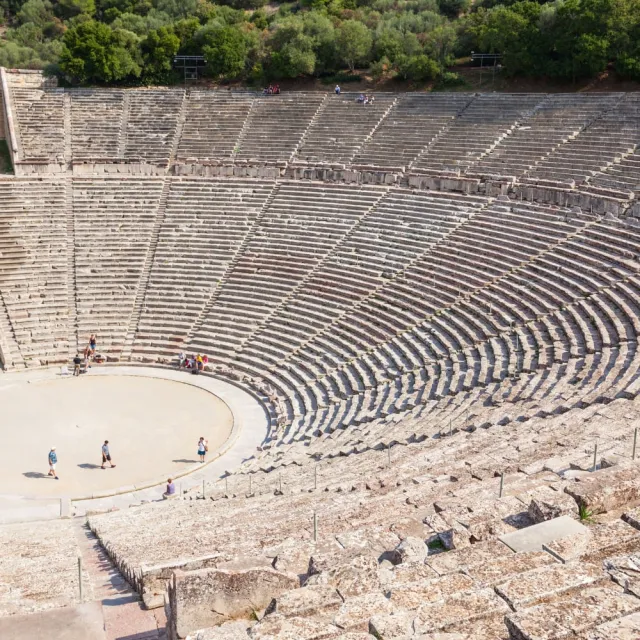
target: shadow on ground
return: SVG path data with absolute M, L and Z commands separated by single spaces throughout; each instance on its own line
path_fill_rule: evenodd
M 24 472 L 23 475 L 28 478 L 38 479 L 51 477 L 46 474 L 41 472 L 37 472 L 31 471 L 29 472 Z

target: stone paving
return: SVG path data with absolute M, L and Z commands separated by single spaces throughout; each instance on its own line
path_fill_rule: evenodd
M 20 443 L 20 429 L 11 430 L 5 437 L 2 472 L 7 474 L 5 485 L 16 493 L 0 496 L 0 521 L 17 521 L 60 516 L 61 501 L 74 497 L 70 507 L 71 515 L 160 499 L 167 476 L 174 475 L 179 490 L 186 490 L 218 476 L 253 454 L 265 435 L 266 423 L 264 412 L 259 403 L 237 387 L 204 375 L 196 377 L 177 370 L 133 367 L 100 367 L 95 366 L 85 379 L 60 379 L 58 370 L 3 375 L 0 388 L 7 393 L 22 384 L 34 397 L 32 409 L 36 412 L 30 422 L 29 442 L 42 441 L 38 429 L 49 439 L 42 442 L 43 451 L 34 450 L 34 465 L 40 459 L 38 478 L 24 477 L 20 472 L 28 461 L 20 455 L 26 445 Z M 51 442 L 51 428 L 57 419 L 63 430 L 81 414 L 86 427 L 94 430 L 93 418 L 103 427 L 93 436 L 77 443 L 77 431 L 70 432 L 84 464 L 91 465 L 90 469 L 79 468 L 74 475 L 72 466 L 64 480 L 63 471 L 70 456 L 65 450 L 66 434 L 61 432 L 56 442 Z M 111 414 L 101 404 L 100 394 L 107 391 L 101 382 L 116 382 L 117 393 L 127 393 L 137 383 L 144 385 L 146 379 L 150 382 L 147 393 L 158 393 L 153 383 L 174 394 L 164 398 L 177 412 L 172 420 L 166 413 L 166 407 L 139 393 L 128 399 Z M 105 432 L 116 433 L 122 428 L 123 440 L 109 436 L 116 469 L 100 470 L 100 448 Z M 67 402 L 56 406 L 55 412 L 50 411 L 47 402 L 38 405 L 40 388 L 57 395 L 56 385 L 62 385 Z M 50 445 L 58 446 L 60 483 L 46 477 L 46 457 Z M 210 443 L 208 462 L 203 468 L 196 460 L 196 443 L 204 428 Z M 202 406 L 193 403 L 190 409 L 183 407 L 180 400 L 188 401 L 186 394 L 195 393 Z M 57 499 L 45 500 L 46 490 L 33 488 L 35 482 L 44 483 Z M 20 491 L 36 491 L 44 497 L 31 499 L 20 495 Z M 81 478 L 85 472 L 101 484 L 95 487 Z M 136 436 L 140 438 L 139 445 L 126 447 Z M 177 451 L 186 460 L 173 463 Z M 146 454 L 139 453 L 147 444 L 154 444 Z M 158 430 L 163 423 L 167 430 L 164 436 Z M 11 394 L 8 398 L 18 401 L 19 396 Z M 5 415 L 12 415 L 9 404 Z M 118 411 L 124 419 L 119 423 Z M 120 476 L 120 469 L 129 470 Z M 229 425 L 225 432 L 224 421 Z

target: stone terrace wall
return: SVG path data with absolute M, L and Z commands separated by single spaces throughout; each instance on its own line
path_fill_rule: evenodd
M 640 101 L 634 94 L 379 94 L 375 105 L 356 104 L 356 94 L 292 93 L 280 96 L 263 96 L 249 91 L 56 89 L 37 72 L 6 71 L 18 142 L 22 150 L 15 171 L 23 176 L 72 171 L 76 175 L 96 172 L 109 174 L 164 173 L 187 175 L 306 179 L 365 184 L 405 184 L 469 193 L 506 194 L 514 182 L 528 183 L 534 199 L 562 205 L 584 206 L 597 212 L 619 213 L 638 190 L 637 178 L 621 179 L 619 166 L 636 176 Z

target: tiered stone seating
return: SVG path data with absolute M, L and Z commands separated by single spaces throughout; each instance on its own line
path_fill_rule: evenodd
M 8 342 L 9 352 L 5 357 L 5 366 L 34 366 L 67 360 L 69 348 L 68 341 L 68 315 L 67 246 L 68 242 L 64 184 L 58 181 L 30 179 L 11 179 L 0 181 L 0 292 L 5 311 L 2 330 Z
M 122 124 L 124 96 L 124 91 L 112 89 L 93 89 L 87 90 L 80 89 L 70 92 L 71 108 L 71 140 L 73 160 L 100 159 L 110 159 L 119 157 L 119 137 Z
M 470 168 L 470 172 L 488 175 L 499 175 L 520 176 L 546 157 L 560 145 L 579 134 L 581 130 L 607 110 L 614 109 L 621 98 L 620 94 L 560 94 L 551 95 L 536 108 L 534 115 L 524 121 L 508 136 L 502 139 L 490 153 Z
M 478 209 L 487 204 L 485 199 L 441 193 L 423 193 L 401 189 L 387 193 L 353 231 L 318 267 L 295 298 L 270 318 L 267 325 L 255 333 L 242 350 L 238 360 L 256 373 L 268 367 L 278 368 L 278 364 L 338 318 L 369 298 L 376 290 L 381 289 L 392 279 L 471 217 Z
M 608 624 L 632 624 L 626 617 L 640 609 L 640 602 L 629 582 L 619 586 L 634 569 L 627 564 L 640 547 L 640 533 L 633 508 L 640 486 L 637 482 L 590 523 L 578 525 L 578 505 L 570 495 L 590 477 L 590 486 L 606 487 L 637 474 L 637 465 L 628 460 L 611 469 L 577 472 L 596 437 L 603 451 L 602 458 L 615 459 L 614 451 L 630 453 L 633 435 L 624 418 L 630 403 L 621 400 L 586 420 L 572 414 L 438 437 L 386 450 L 367 449 L 345 453 L 334 437 L 314 441 L 325 449 L 295 446 L 268 450 L 226 480 L 207 487 L 207 498 L 144 506 L 89 518 L 90 524 L 122 571 L 126 572 L 151 606 L 160 606 L 165 583 L 175 569 L 174 589 L 190 577 L 204 585 L 208 575 L 220 572 L 234 580 L 236 599 L 242 596 L 243 575 L 250 566 L 300 575 L 303 588 L 274 593 L 271 605 L 236 625 L 232 636 L 230 622 L 199 637 L 337 638 L 346 632 L 373 633 L 383 637 L 415 637 L 426 631 L 456 633 L 466 640 L 518 639 L 519 628 L 532 633 L 534 623 L 542 624 L 541 612 L 563 611 L 562 619 L 551 617 L 551 622 L 586 631 Z M 516 552 L 500 539 L 561 516 L 570 521 L 535 548 Z M 183 608 L 169 607 L 170 621 L 184 631 L 186 605 L 203 597 L 181 593 Z M 205 595 L 200 619 L 216 608 L 216 625 L 225 620 L 218 607 L 208 607 Z M 569 613 L 580 601 L 587 605 L 582 620 Z M 318 514 L 316 542 L 312 537 L 314 512 Z M 575 432 L 576 418 L 583 427 Z
M 640 191 L 640 151 L 636 148 L 635 152 L 619 159 L 619 162 L 615 162 L 607 167 L 605 170 L 594 175 L 589 181 L 590 184 L 608 189 L 623 190 L 636 192 Z
M 44 80 L 40 74 L 16 74 L 8 73 L 7 77 L 11 93 L 12 106 L 15 114 L 16 133 L 21 154 L 20 160 L 45 161 L 59 163 L 64 162 L 65 150 L 64 113 L 64 91 L 61 89 L 44 87 Z
M 196 158 L 200 160 L 231 158 L 234 152 L 244 125 L 256 95 L 249 93 L 218 91 L 192 91 L 188 94 L 184 126 L 177 153 L 177 159 Z
M 274 194 L 265 214 L 253 229 L 232 269 L 226 274 L 224 285 L 217 294 L 215 304 L 203 320 L 201 329 L 191 342 L 193 349 L 214 353 L 217 360 L 224 362 L 234 353 L 256 328 L 266 320 L 278 306 L 286 302 L 304 283 L 313 270 L 349 232 L 353 230 L 386 190 L 373 187 L 354 187 L 294 182 L 282 182 Z
M 599 171 L 605 171 L 609 166 L 632 152 L 640 141 L 640 133 L 637 126 L 640 106 L 640 100 L 635 94 L 624 94 L 615 108 L 595 120 L 576 137 L 561 145 L 530 172 L 530 177 L 579 183 Z
M 33 522 L 0 526 L 0 603 L 0 617 L 33 613 L 79 603 L 78 547 L 72 522 L 68 519 L 59 521 Z M 93 599 L 91 584 L 85 572 L 83 578 L 84 596 L 89 601 Z
M 184 98 L 184 91 L 172 89 L 137 89 L 127 93 L 128 107 L 124 115 L 126 126 L 124 134 L 125 138 L 120 144 L 124 150 L 124 158 L 131 160 L 142 160 L 149 163 L 166 165 L 169 161 L 173 144 L 177 133 L 177 125 L 181 112 L 181 108 Z
M 222 283 L 228 269 L 251 230 L 274 185 L 270 182 L 225 180 L 173 179 L 144 302 L 142 315 L 134 349 L 134 357 L 148 354 L 174 357 L 186 339 L 195 322 Z
M 254 101 L 238 143 L 234 157 L 241 160 L 276 161 L 288 161 L 295 152 L 317 111 L 327 98 L 326 94 L 302 93 L 262 96 Z
M 396 96 L 392 94 L 376 94 L 373 104 L 363 104 L 356 102 L 359 94 L 344 93 L 340 95 L 328 96 L 305 135 L 304 139 L 297 152 L 295 159 L 312 163 L 316 162 L 331 163 L 349 163 L 365 141 L 384 119 L 387 113 L 396 101 Z
M 417 158 L 425 147 L 457 117 L 475 97 L 468 94 L 452 94 L 438 93 L 430 94 L 418 93 L 401 95 L 386 117 L 358 152 L 353 160 L 354 164 L 371 165 L 385 167 L 406 167 Z
M 561 239 L 580 228 L 563 222 L 562 212 L 545 214 L 544 209 L 522 205 L 522 213 L 512 216 L 505 211 L 501 216 L 502 203 L 497 203 L 490 210 L 476 214 L 450 234 L 430 251 L 426 252 L 383 286 L 373 290 L 358 306 L 337 318 L 335 322 L 324 325 L 322 331 L 293 355 L 289 363 L 280 363 L 277 369 L 293 368 L 302 379 L 312 380 L 326 375 L 327 371 L 352 359 L 382 343 L 393 340 L 403 332 L 476 290 L 529 260 L 556 239 Z M 353 382 L 345 389 L 349 396 L 353 389 L 361 391 L 378 383 L 378 371 L 384 380 L 388 370 L 409 369 L 463 348 L 465 344 L 458 341 L 461 327 L 442 343 L 434 338 L 421 338 L 413 333 L 399 345 L 388 345 L 392 355 L 376 354 L 381 359 L 363 367 L 370 373 L 355 373 L 355 388 Z M 488 336 L 509 326 L 509 322 L 502 320 L 498 327 L 490 328 Z M 313 413 L 310 406 L 300 413 L 309 421 Z M 473 316 L 484 315 L 486 307 L 473 310 Z M 530 217 L 539 210 L 538 220 L 533 224 Z M 472 340 L 486 339 L 486 334 L 481 334 Z M 354 376 L 344 371 L 341 378 Z M 345 385 L 336 381 L 339 389 Z M 336 419 L 345 419 L 341 413 Z
M 74 178 L 73 183 L 73 211 L 75 226 L 75 256 L 78 335 L 81 343 L 92 333 L 98 334 L 98 352 L 115 357 L 119 356 L 125 339 L 141 275 L 145 266 L 154 224 L 157 218 L 163 183 L 163 179 L 145 178 L 120 179 Z
M 68 342 L 97 332 L 99 351 L 114 359 L 168 363 L 178 350 L 207 352 L 217 374 L 249 388 L 262 398 L 272 419 L 260 449 L 226 478 L 177 499 L 90 517 L 90 524 L 119 568 L 150 607 L 162 606 L 167 586 L 168 634 L 200 638 L 361 639 L 368 637 L 420 638 L 442 632 L 463 640 L 640 638 L 636 555 L 640 554 L 640 491 L 632 425 L 640 416 L 640 231 L 631 192 L 602 218 L 580 200 L 604 189 L 634 191 L 638 100 L 634 94 L 589 96 L 441 95 L 381 96 L 372 107 L 356 104 L 350 95 L 261 96 L 163 90 L 116 92 L 102 113 L 91 106 L 103 92 L 83 90 L 61 99 L 68 129 L 64 158 L 132 160 L 127 177 L 76 177 L 0 180 L 0 349 L 5 365 L 17 367 L 65 361 L 77 345 Z M 366 179 L 348 168 L 378 166 L 414 174 L 384 187 L 308 180 L 140 176 L 135 161 L 166 165 L 176 159 L 210 172 L 258 172 L 249 162 L 293 162 L 344 165 L 346 179 Z M 70 590 L 45 582 L 46 595 L 27 596 L 25 559 L 9 554 L 0 558 L 0 616 L 70 603 Z M 563 183 L 575 186 L 567 207 L 523 200 L 533 182 L 540 196 Z M 26 549 L 64 576 L 72 543 L 58 543 L 63 556 Z M 546 530 L 547 538 L 526 549 L 520 531 L 532 539 Z M 0 541 L 25 534 L 0 528 Z M 473 195 L 445 191 L 472 185 Z M 497 173 L 511 177 L 510 181 L 482 180 Z M 453 169 L 460 180 L 438 180 Z
M 415 162 L 414 167 L 418 169 L 444 171 L 463 171 L 489 153 L 499 143 L 502 138 L 510 134 L 518 124 L 527 119 L 542 99 L 539 94 L 481 94 L 446 128 L 437 136 Z

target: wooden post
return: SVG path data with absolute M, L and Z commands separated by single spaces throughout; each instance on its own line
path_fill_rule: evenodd
M 314 510 L 313 515 L 313 538 L 314 542 L 317 542 L 318 532 L 318 523 L 317 514 Z
M 500 478 L 499 498 L 501 498 L 503 493 L 504 481 L 504 472 L 502 472 Z
M 228 495 L 228 478 L 229 477 L 225 476 L 225 495 Z
M 82 557 L 78 555 L 78 568 L 79 590 L 79 594 L 80 602 L 84 601 L 83 600 L 83 590 L 82 561 Z
M 634 428 L 634 440 L 633 445 L 632 460 L 635 460 L 636 456 L 636 448 L 637 442 L 638 428 Z
M 597 466 L 597 456 L 598 446 L 596 442 L 594 450 L 593 464 L 593 468 L 592 471 L 594 471 L 595 473 Z
M 452 420 L 450 417 L 449 432 L 449 436 L 453 435 L 452 434 Z
M 205 497 L 205 481 L 203 478 L 202 490 L 203 496 L 203 500 Z

